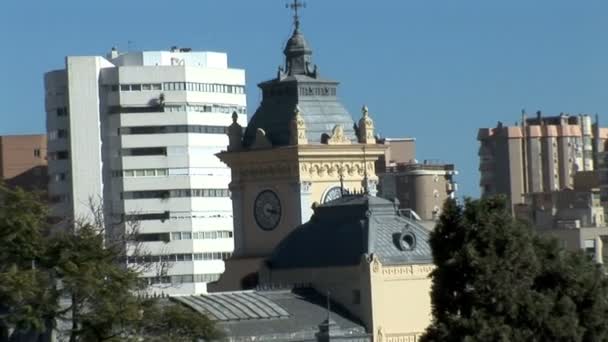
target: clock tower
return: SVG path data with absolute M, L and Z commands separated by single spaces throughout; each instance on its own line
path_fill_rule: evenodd
M 377 177 L 375 173 L 375 161 L 384 154 L 385 146 L 377 144 L 374 134 L 374 125 L 367 108 L 363 107 L 358 125 L 338 99 L 338 82 L 320 76 L 317 66 L 312 64 L 312 50 L 301 32 L 299 18 L 296 11 L 294 30 L 284 49 L 285 63 L 278 71 L 276 78 L 259 84 L 262 94 L 262 101 L 245 130 L 237 123 L 236 116 L 228 130 L 230 145 L 217 156 L 231 168 L 232 176 L 230 187 L 233 204 L 235 250 L 233 258 L 226 263 L 226 271 L 218 283 L 210 286 L 211 290 L 234 290 L 248 286 L 245 279 L 251 279 L 257 270 L 257 265 L 268 256 L 283 238 L 298 226 L 310 219 L 313 205 L 333 200 L 348 192 L 367 192 L 374 196 L 376 192 Z M 292 7 L 298 8 L 297 0 Z

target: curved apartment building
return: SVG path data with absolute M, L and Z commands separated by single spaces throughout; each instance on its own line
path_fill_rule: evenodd
M 91 204 L 103 209 L 103 220 L 108 232 L 117 234 L 126 228 L 125 222 L 137 222 L 137 238 L 142 252 L 128 257 L 126 261 L 131 268 L 146 265 L 143 275 L 152 292 L 176 295 L 205 293 L 207 282 L 216 280 L 224 270 L 224 260 L 230 256 L 234 248 L 232 208 L 228 186 L 231 177 L 230 170 L 214 155 L 229 145 L 226 129 L 233 121 L 233 115 L 242 127 L 247 124 L 244 70 L 229 68 L 226 53 L 202 52 L 174 48 L 169 51 L 154 51 L 120 53 L 114 49 L 108 56 L 68 56 L 65 69 L 48 72 L 45 76 L 49 171 L 49 192 L 52 215 L 60 218 L 92 220 Z

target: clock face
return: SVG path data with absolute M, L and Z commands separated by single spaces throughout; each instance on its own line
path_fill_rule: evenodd
M 342 191 L 340 187 L 333 187 L 326 191 L 326 192 L 322 200 L 322 203 L 324 203 L 332 201 L 342 197 Z
M 256 198 L 254 205 L 254 215 L 256 222 L 261 229 L 269 231 L 275 229 L 279 223 L 282 215 L 281 208 L 281 203 L 277 195 L 272 190 L 265 190 L 260 192 Z

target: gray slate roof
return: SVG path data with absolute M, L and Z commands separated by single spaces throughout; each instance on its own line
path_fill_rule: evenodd
M 297 290 L 267 291 L 246 291 L 217 293 L 200 296 L 172 297 L 173 300 L 188 306 L 216 321 L 219 327 L 224 330 L 231 341 L 316 341 L 315 335 L 319 330 L 319 326 L 327 317 L 326 298 L 310 288 Z M 353 337 L 352 341 L 371 341 L 363 326 L 337 305 L 331 304 L 331 317 L 338 327 L 339 335 L 347 338 L 340 341 L 351 341 L 348 337 Z
M 337 98 L 337 90 L 339 83 L 335 81 L 321 78 L 315 65 L 313 68 L 311 59 L 312 51 L 296 24 L 296 29 L 286 45 L 284 52 L 286 59 L 285 70 L 279 72 L 276 78 L 257 85 L 262 89 L 262 102 L 248 123 L 243 140 L 243 147 L 249 147 L 254 143 L 257 130 L 261 128 L 274 146 L 284 146 L 289 144 L 290 122 L 293 117 L 296 105 L 300 106 L 301 114 L 306 125 L 308 143 L 321 143 L 323 134 L 331 135 L 333 128 L 337 125 L 341 125 L 347 138 L 353 142 L 357 142 L 353 120 L 351 116 Z M 327 88 L 331 91 L 324 95 L 311 95 L 316 92 L 302 95 L 302 88 L 322 89 Z
M 309 143 L 321 143 L 323 134 L 331 135 L 333 128 L 337 125 L 341 125 L 347 138 L 353 143 L 357 142 L 354 126 L 354 121 L 349 113 L 336 97 L 320 96 L 304 96 L 295 95 L 291 96 L 285 96 L 280 99 L 264 99 L 248 124 L 243 143 L 245 147 L 253 144 L 257 129 L 262 128 L 274 146 L 284 146 L 289 144 L 290 122 L 293 118 L 296 105 L 300 106 L 300 113 L 306 125 L 306 133 Z M 297 83 L 290 86 L 297 89 Z M 288 81 L 276 81 L 279 83 Z
M 416 221 L 400 216 L 393 202 L 377 197 L 366 195 L 349 195 L 317 207 L 310 221 L 295 229 L 277 246 L 267 263 L 270 268 L 307 268 L 358 265 L 363 257 L 375 254 L 385 265 L 432 263 L 432 255 L 428 240 L 428 231 Z M 414 236 L 415 244 L 412 250 L 403 247 L 402 239 L 407 235 Z

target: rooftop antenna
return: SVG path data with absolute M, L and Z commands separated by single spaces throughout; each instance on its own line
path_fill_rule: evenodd
M 306 3 L 298 0 L 293 0 L 293 3 L 287 4 L 286 3 L 286 8 L 290 9 L 294 11 L 294 26 L 297 31 L 299 28 L 300 23 L 299 16 L 299 9 L 302 8 L 306 8 Z

